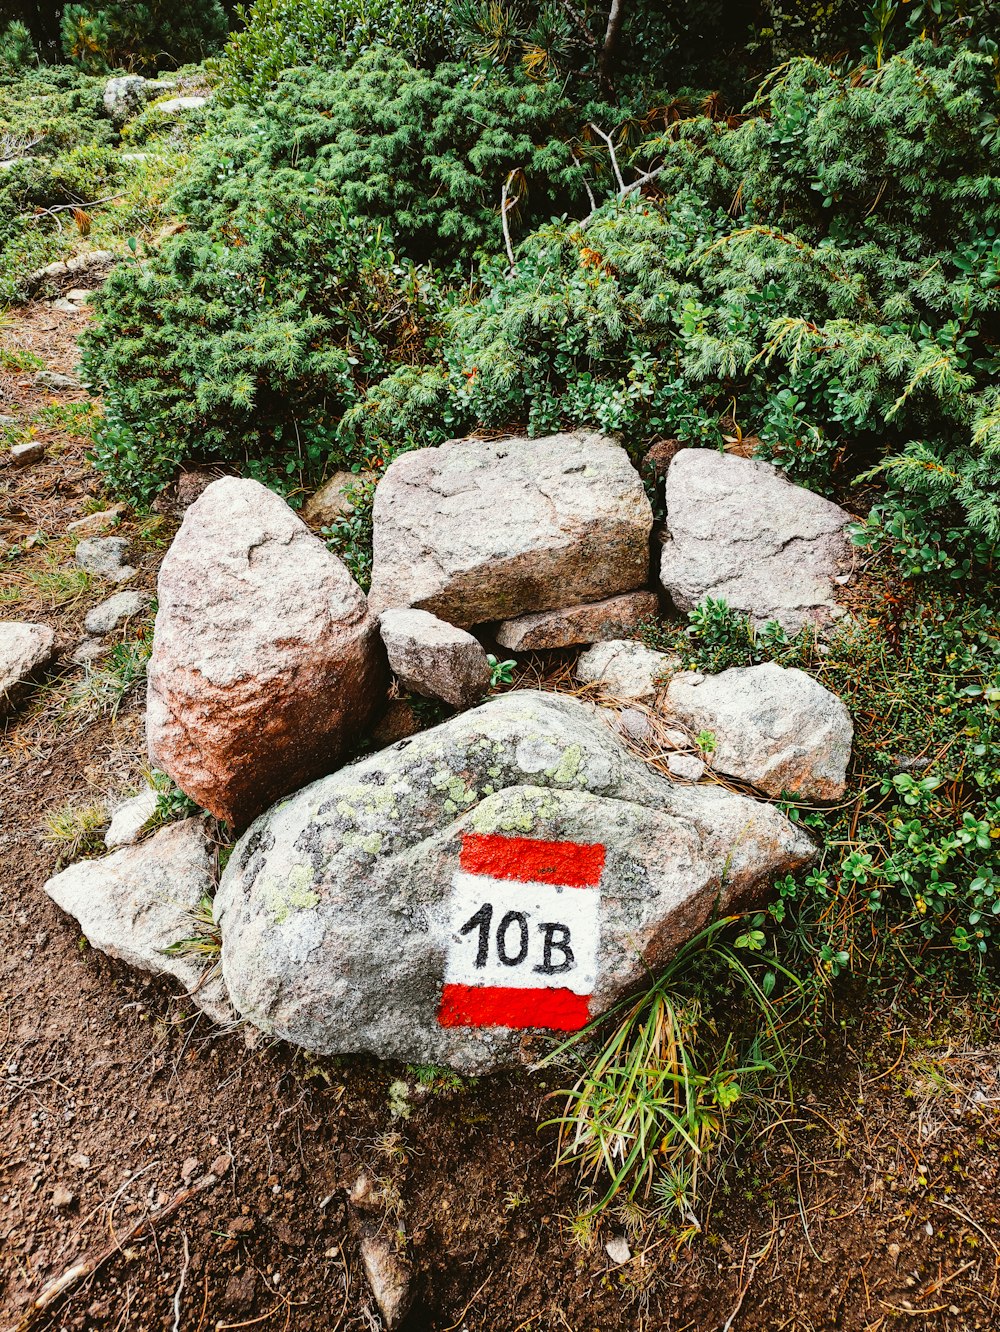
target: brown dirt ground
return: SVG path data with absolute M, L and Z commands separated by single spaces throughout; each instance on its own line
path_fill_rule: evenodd
M 404 1225 L 418 1274 L 419 1299 L 410 1326 L 444 1332 L 615 1332 L 620 1329 L 713 1332 L 996 1328 L 1000 1323 L 1000 1202 L 997 1197 L 1000 1052 L 996 1019 L 956 1002 L 919 1014 L 903 994 L 877 1012 L 846 1003 L 786 1120 L 743 1146 L 700 1216 L 702 1235 L 680 1248 L 672 1228 L 644 1224 L 626 1209 L 593 1227 L 574 1225 L 581 1194 L 570 1173 L 552 1174 L 553 1134 L 537 1127 L 553 1074 L 529 1074 L 417 1089 L 412 1071 L 357 1059 L 311 1061 L 283 1046 L 248 1048 L 241 1034 L 219 1034 L 170 990 L 94 953 L 40 889 L 58 859 L 41 828 L 47 812 L 111 799 L 141 778 L 141 698 L 133 691 L 115 718 L 65 713 L 67 699 L 85 674 L 64 655 L 34 699 L 10 722 L 0 753 L 0 1138 L 0 1328 L 170 1330 L 375 1329 L 380 1325 L 349 1224 L 344 1192 L 362 1169 L 377 1177 L 393 1207 L 386 1226 Z M 94 507 L 100 484 L 86 463 L 84 443 L 52 427 L 46 463 L 0 474 L 0 541 L 22 545 L 39 530 L 50 538 L 0 566 L 0 588 L 25 594 L 2 613 L 55 624 L 64 652 L 80 640 L 83 613 L 108 592 L 92 584 L 57 606 L 52 581 L 28 579 L 72 564 L 65 524 Z M 72 368 L 80 318 L 36 304 L 19 313 L 7 342 L 31 348 L 56 370 Z M 82 393 L 39 394 L 26 371 L 0 378 L 0 409 L 28 421 L 46 402 L 81 400 Z M 84 1256 L 104 1250 L 108 1258 L 43 1315 L 24 1322 L 27 1302 Z M 136 539 L 142 562 L 139 583 L 149 587 L 172 524 L 127 520 L 120 530 Z M 224 1155 L 232 1160 L 220 1181 L 157 1221 L 155 1213 Z M 633 1257 L 615 1267 L 603 1245 L 615 1230 L 628 1233 Z M 409 1085 L 408 1117 L 391 1113 L 390 1083 Z

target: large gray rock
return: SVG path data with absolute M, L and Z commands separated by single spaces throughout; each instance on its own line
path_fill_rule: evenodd
M 213 851 L 201 819 L 190 819 L 168 826 L 139 845 L 122 849 L 101 859 L 79 862 L 60 872 L 43 886 L 47 894 L 78 922 L 91 947 L 140 970 L 177 979 L 196 1004 L 218 1023 L 235 1021 L 219 972 L 207 975 L 202 953 L 167 950 L 206 931 L 197 918 L 213 886 Z
M 516 690 L 308 786 L 258 819 L 234 848 L 215 901 L 223 936 L 223 973 L 235 1006 L 255 1027 L 320 1053 L 367 1051 L 381 1057 L 446 1064 L 471 1074 L 518 1062 L 526 1028 L 577 1027 L 645 979 L 716 912 L 739 910 L 760 899 L 774 879 L 812 860 L 814 848 L 807 836 L 772 807 L 713 786 L 681 787 L 655 774 L 627 751 L 590 705 L 549 693 Z
M 29 689 L 36 675 L 52 658 L 55 638 L 54 631 L 47 625 L 29 622 L 3 621 L 0 625 L 0 716 L 4 716 L 13 710 L 21 698 Z
M 380 633 L 388 655 L 390 668 L 407 690 L 428 697 L 441 700 L 458 709 L 482 700 L 490 685 L 491 673 L 484 648 L 472 634 L 442 621 L 428 612 L 411 608 L 384 611 L 380 618 Z
M 160 569 L 153 649 L 148 671 L 147 736 L 150 759 L 196 802 L 235 827 L 243 826 L 279 797 L 336 766 L 344 752 L 357 742 L 384 703 L 387 680 L 383 649 L 363 594 L 344 566 L 278 496 L 254 481 L 227 477 L 213 482 L 189 509 Z
M 840 698 L 803 671 L 770 663 L 746 668 L 732 668 L 713 676 L 687 671 L 673 676 L 667 689 L 664 707 L 693 733 L 709 730 L 716 740 L 711 759 L 715 770 L 749 783 L 775 798 L 786 792 L 804 799 L 834 801 L 844 794 L 853 738 L 853 725 L 849 711 Z
M 705 598 L 721 599 L 759 624 L 775 620 L 794 633 L 808 623 L 826 623 L 835 607 L 831 580 L 851 569 L 850 545 L 844 533 L 851 516 L 834 503 L 789 481 L 778 469 L 767 463 L 704 449 L 684 449 L 676 454 L 667 473 L 665 491 L 667 514 L 660 574 L 663 586 L 679 610 L 688 611 Z
M 654 592 L 638 591 L 623 594 L 597 602 L 555 610 L 538 612 L 502 622 L 496 631 L 496 642 L 513 651 L 547 650 L 580 644 L 619 639 L 658 612 L 658 598 Z
M 598 600 L 642 586 L 647 580 L 652 512 L 640 480 L 623 449 L 603 435 L 576 433 L 537 439 L 461 440 L 404 454 L 391 464 L 376 489 L 373 516 L 373 573 L 369 600 L 374 611 L 414 605 L 462 626 Z
M 603 693 L 613 698 L 651 703 L 663 689 L 661 681 L 667 671 L 680 664 L 679 659 L 669 654 L 651 649 L 634 639 L 621 639 L 597 643 L 581 655 L 576 664 L 575 675 L 581 683 L 598 685 Z

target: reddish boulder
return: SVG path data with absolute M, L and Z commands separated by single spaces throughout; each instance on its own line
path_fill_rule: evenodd
M 148 679 L 147 739 L 150 759 L 199 804 L 230 824 L 241 828 L 280 797 L 333 770 L 384 705 L 388 674 L 375 620 L 368 613 L 365 597 L 344 566 L 276 494 L 254 481 L 228 477 L 215 481 L 189 509 L 159 573 L 157 616 Z

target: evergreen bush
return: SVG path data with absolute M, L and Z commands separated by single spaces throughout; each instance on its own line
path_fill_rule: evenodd
M 61 25 L 62 47 L 65 58 L 88 73 L 101 73 L 111 69 L 147 70 L 181 65 L 200 61 L 220 47 L 225 38 L 228 26 L 220 0 L 84 0 L 64 6 Z

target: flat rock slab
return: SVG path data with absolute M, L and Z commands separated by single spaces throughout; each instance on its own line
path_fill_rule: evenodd
M 404 454 L 391 464 L 377 487 L 373 512 L 373 572 L 369 602 L 374 611 L 414 605 L 460 627 L 599 600 L 644 585 L 648 576 L 648 541 L 653 515 L 640 480 L 624 450 L 605 436 L 572 432 L 539 439 L 461 440 Z
M 42 461 L 45 457 L 46 447 L 43 441 L 30 441 L 12 445 L 10 449 L 10 460 L 13 466 L 19 468 Z
M 0 716 L 10 713 L 29 689 L 37 675 L 52 658 L 55 639 L 54 631 L 47 625 L 29 622 L 3 621 L 0 625 Z
M 383 612 L 380 618 L 380 633 L 387 652 L 390 668 L 407 690 L 424 696 L 441 700 L 456 708 L 467 707 L 482 700 L 490 685 L 491 673 L 485 650 L 473 635 L 442 621 L 428 612 L 411 608 Z
M 91 609 L 85 618 L 84 626 L 88 634 L 99 636 L 113 631 L 126 621 L 144 610 L 151 603 L 149 595 L 139 591 L 126 591 L 115 594 Z
M 150 759 L 198 804 L 235 827 L 243 826 L 275 800 L 337 765 L 344 752 L 359 739 L 384 704 L 388 675 L 375 621 L 368 613 L 365 597 L 344 566 L 278 496 L 255 481 L 228 477 L 213 482 L 189 509 L 160 569 L 152 656 L 148 668 L 147 739 Z
M 472 1074 L 519 1062 L 532 1031 L 578 1029 L 662 964 L 717 911 L 739 910 L 760 899 L 777 877 L 810 862 L 816 851 L 808 837 L 772 807 L 712 786 L 680 786 L 652 772 L 620 743 L 590 705 L 549 693 L 515 690 L 312 784 L 263 815 L 236 844 L 215 897 L 227 987 L 237 1010 L 259 1029 L 320 1053 L 365 1051 L 384 1058 L 444 1064 Z
M 759 624 L 774 620 L 793 633 L 810 623 L 825 624 L 834 610 L 833 579 L 851 570 L 853 557 L 844 531 L 852 516 L 832 502 L 788 480 L 778 469 L 767 463 L 704 449 L 683 449 L 674 456 L 665 481 L 666 525 L 660 572 L 662 585 L 680 611 L 690 611 L 705 598 L 721 599 Z
M 644 621 L 657 614 L 659 602 L 656 594 L 649 591 L 637 591 L 583 605 L 536 613 L 502 622 L 496 632 L 496 639 L 503 646 L 514 651 L 546 650 L 622 638 Z
M 779 798 L 785 792 L 803 799 L 835 801 L 844 795 L 853 739 L 853 724 L 849 710 L 840 698 L 803 671 L 771 663 L 745 668 L 733 668 L 712 676 L 686 671 L 673 676 L 666 692 L 664 708 L 693 732 L 711 731 L 716 743 L 710 759 L 714 770 L 749 783 L 768 795 Z
M 190 819 L 168 826 L 139 845 L 122 849 L 100 859 L 80 862 L 60 872 L 43 886 L 47 894 L 77 921 L 92 947 L 139 970 L 176 978 L 197 1005 L 216 1021 L 225 1024 L 235 1020 L 218 974 L 206 980 L 204 959 L 196 953 L 166 951 L 204 930 L 195 917 L 213 886 L 213 851 L 201 819 Z
M 672 655 L 651 649 L 634 639 L 621 639 L 598 643 L 580 656 L 575 669 L 576 679 L 582 683 L 599 685 L 603 693 L 613 698 L 651 703 L 664 688 L 660 681 L 666 671 L 679 664 L 679 660 Z

